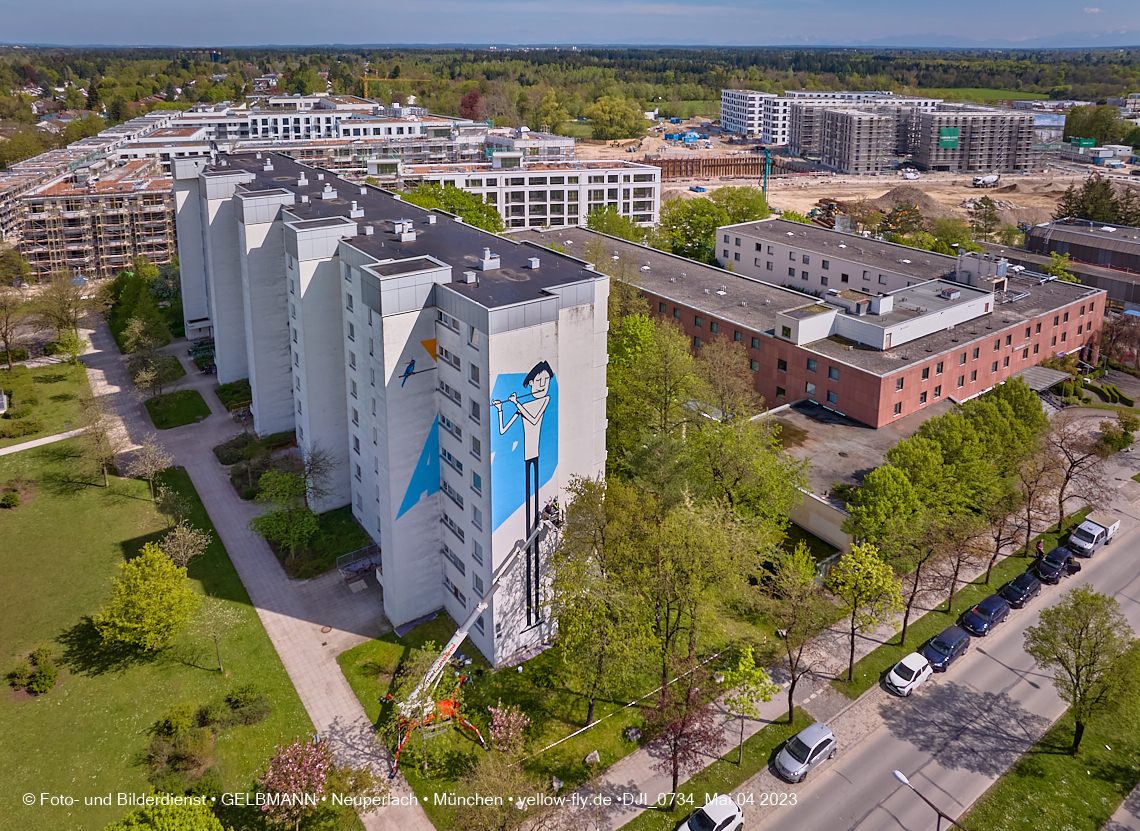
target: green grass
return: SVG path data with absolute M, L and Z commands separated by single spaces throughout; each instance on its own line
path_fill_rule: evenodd
M 4 672 L 37 646 L 49 644 L 61 669 L 58 687 L 39 699 L 27 699 L 4 690 L 0 696 L 0 778 L 7 793 L 44 792 L 73 795 L 80 804 L 70 809 L 29 808 L 12 799 L 0 814 L 0 829 L 15 831 L 31 828 L 99 829 L 129 812 L 126 807 L 86 807 L 81 797 L 120 792 L 146 793 L 146 769 L 135 762 L 137 755 L 147 747 L 149 727 L 177 704 L 214 701 L 237 684 L 252 683 L 269 693 L 273 708 L 270 718 L 256 726 L 235 728 L 220 734 L 214 751 L 227 790 L 247 790 L 277 743 L 312 732 L 309 719 L 188 477 L 182 470 L 169 470 L 163 478 L 191 502 L 190 523 L 212 532 L 214 540 L 206 554 L 192 562 L 188 573 L 197 590 L 219 599 L 236 619 L 220 640 L 226 675 L 217 672 L 212 639 L 190 626 L 169 648 L 142 656 L 103 648 L 88 619 L 106 603 L 117 567 L 148 542 L 160 539 L 165 529 L 143 481 L 113 478 L 110 488 L 76 474 L 75 441 L 65 441 L 0 458 L 0 481 L 22 476 L 36 481 L 36 494 L 30 502 L 0 517 L 0 605 L 5 615 L 0 667 Z
M 1102 828 L 1123 800 L 1140 781 L 1140 736 L 1129 721 L 1117 714 L 1106 715 L 1086 727 L 1079 756 L 1069 756 L 1075 722 L 1067 712 L 1016 765 L 996 782 L 960 822 L 973 831 L 1028 831 L 1049 828 L 1071 831 L 1096 831 Z
M 735 748 L 703 770 L 694 775 L 689 781 L 679 787 L 679 792 L 687 797 L 682 805 L 681 796 L 675 809 L 655 808 L 647 810 L 622 827 L 623 831 L 673 831 L 682 820 L 697 807 L 703 806 L 714 794 L 735 794 L 741 784 L 768 766 L 778 749 L 789 738 L 815 721 L 798 707 L 794 723 L 790 725 L 784 720 L 769 725 L 744 741 L 743 764 L 737 765 L 738 752 Z M 743 811 L 748 814 L 748 804 L 743 804 Z
M 290 576 L 302 579 L 318 576 L 334 568 L 338 557 L 365 547 L 371 544 L 370 538 L 352 515 L 351 506 L 345 506 L 319 515 L 319 528 L 307 548 L 290 561 L 281 561 Z
M 216 395 L 229 412 L 250 406 L 252 402 L 252 393 L 248 378 L 222 385 L 215 389 Z
M 592 139 L 593 135 L 592 126 L 589 122 L 567 121 L 562 124 L 558 134 L 579 139 Z
M 26 396 L 33 396 L 39 402 L 29 406 L 30 411 L 29 418 L 41 420 L 45 428 L 37 433 L 9 439 L 0 439 L 0 447 L 5 447 L 60 433 L 77 427 L 79 422 L 79 396 L 89 389 L 85 368 L 63 363 L 30 369 L 18 367 L 11 372 L 4 370 L 0 371 L 0 386 L 10 397 L 10 406 L 23 409 Z
M 1132 477 L 1131 478 L 1135 481 L 1140 482 L 1140 472 Z
M 1038 100 L 1047 99 L 1049 95 L 1042 93 L 1034 93 L 1011 90 L 976 88 L 961 88 L 959 89 L 918 89 L 909 94 L 921 96 L 942 98 L 950 100 L 955 99 L 982 100 L 986 101 L 995 100 Z
M 210 410 L 200 393 L 195 390 L 182 390 L 150 398 L 144 403 L 156 429 L 163 430 L 198 422 L 209 416 Z
M 984 574 L 955 592 L 950 612 L 946 613 L 944 600 L 939 608 L 911 621 L 908 628 L 906 646 L 899 645 L 896 638 L 880 646 L 855 663 L 853 681 L 839 680 L 832 681 L 832 686 L 853 700 L 882 679 L 884 673 L 902 658 L 915 651 L 924 643 L 950 625 L 955 624 L 961 614 L 986 597 L 994 593 L 1006 582 L 1028 569 L 1034 560 L 1026 557 L 1022 549 L 1017 553 L 995 563 L 989 585 L 984 583 Z M 1035 538 L 1043 540 L 1046 552 L 1060 544 L 1065 535 L 1058 533 L 1055 528 Z M 1066 518 L 1066 528 L 1075 527 L 1090 511 L 1086 508 Z M 904 591 L 908 581 L 903 577 Z
M 584 726 L 588 703 L 585 698 L 567 687 L 562 677 L 562 659 L 557 646 L 524 663 L 522 674 L 513 668 L 493 672 L 469 640 L 459 649 L 474 660 L 472 680 L 463 687 L 464 714 L 486 734 L 487 708 L 500 700 L 518 705 L 534 721 L 528 734 L 527 753 L 533 753 Z M 388 692 L 393 672 L 407 652 L 431 640 L 441 649 L 455 632 L 456 624 L 446 614 L 420 625 L 401 640 L 393 632 L 341 654 L 337 660 L 371 721 L 378 726 L 386 725 L 391 717 L 391 704 L 382 704 L 378 697 Z M 527 761 L 526 768 L 548 782 L 556 775 L 571 789 L 588 778 L 584 757 L 597 748 L 605 768 L 634 750 L 637 745 L 622 738 L 622 731 L 629 726 L 643 726 L 644 720 L 640 706 L 621 709 L 628 698 L 621 701 L 598 701 L 595 719 L 618 712 L 593 728 Z M 439 772 L 425 778 L 417 767 L 401 764 L 401 769 L 437 829 L 455 827 L 451 809 L 433 804 L 432 794 L 454 791 L 459 776 L 475 755 L 483 752 L 467 732 L 452 731 L 431 740 L 444 746 L 451 757 Z M 641 694 L 654 686 L 647 678 L 643 689 L 632 695 Z

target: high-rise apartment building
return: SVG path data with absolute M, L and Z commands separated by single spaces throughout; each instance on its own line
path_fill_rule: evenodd
M 443 608 L 455 619 L 464 620 L 487 591 L 509 552 L 564 495 L 571 476 L 599 476 L 605 463 L 608 279 L 577 259 L 534 244 L 520 244 L 476 229 L 446 214 L 420 209 L 379 188 L 359 185 L 280 155 L 249 154 L 173 161 L 184 306 L 188 331 L 213 331 L 220 382 L 249 378 L 255 429 L 261 434 L 294 429 L 302 451 L 319 447 L 333 452 L 339 463 L 326 509 L 345 504 L 381 549 L 384 614 L 396 625 Z M 536 545 L 514 564 L 469 635 L 476 646 L 495 664 L 550 637 L 545 550 Z

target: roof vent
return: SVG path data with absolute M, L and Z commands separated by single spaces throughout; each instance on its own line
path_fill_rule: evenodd
M 374 227 L 370 225 L 366 225 L 363 233 L 367 236 L 372 236 L 374 233 Z
M 367 195 L 367 188 L 365 187 L 361 187 L 359 191 L 360 195 Z
M 677 280 L 677 278 L 675 277 L 670 277 L 669 279 L 671 283 L 675 283 Z
M 309 183 L 307 179 L 303 173 L 298 179 L 297 182 L 298 187 L 303 187 L 308 185 Z
M 324 174 L 322 173 L 318 173 L 317 175 L 317 179 L 323 181 L 324 179 Z
M 427 222 L 430 226 L 436 224 L 437 218 L 435 214 L 429 214 L 427 218 Z
M 460 281 L 469 284 L 477 284 L 477 276 L 476 272 L 472 271 L 464 271 L 462 274 L 462 278 L 464 278 Z
M 538 269 L 540 265 L 540 259 L 537 257 L 531 257 L 527 259 L 527 267 L 531 269 Z
M 301 198 L 301 203 L 304 204 L 308 204 L 309 202 L 309 196 L 302 193 Z
M 256 155 L 256 159 L 261 159 L 262 157 L 261 153 L 257 151 Z
M 267 159 L 263 168 L 263 171 L 268 172 L 272 172 L 274 169 L 271 161 Z
M 352 201 L 349 215 L 351 219 L 352 218 L 359 218 L 364 216 L 364 210 L 362 207 L 358 207 L 358 203 L 356 201 Z
M 400 242 L 414 242 L 417 234 L 413 227 L 413 221 L 408 219 L 399 220 L 394 223 L 394 232 Z
M 496 269 L 500 268 L 500 259 L 498 255 L 493 255 L 488 247 L 484 247 L 482 252 L 482 256 L 479 261 L 479 268 L 484 271 Z
M 743 300 L 742 300 L 740 304 L 743 308 L 744 307 L 747 305 L 747 302 Z

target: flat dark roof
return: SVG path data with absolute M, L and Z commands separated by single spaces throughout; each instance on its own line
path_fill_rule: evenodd
M 508 306 L 544 297 L 554 287 L 596 279 L 595 273 L 571 257 L 492 234 L 459 221 L 451 215 L 418 207 L 383 189 L 350 182 L 329 171 L 307 166 L 287 156 L 264 153 L 219 156 L 218 165 L 209 167 L 205 175 L 241 172 L 253 174 L 256 179 L 243 187 L 251 191 L 285 190 L 296 194 L 296 203 L 288 210 L 303 221 L 340 217 L 348 219 L 354 201 L 365 216 L 350 219 L 359 225 L 362 233 L 350 239 L 353 246 L 381 260 L 433 257 L 452 266 L 456 273 L 449 288 L 488 308 Z M 394 229 L 394 222 L 412 219 L 416 240 L 401 242 Z M 500 258 L 500 268 L 480 272 L 479 263 L 484 247 Z M 458 283 L 461 271 L 478 271 L 477 283 Z M 321 198 L 327 184 L 338 194 L 330 199 Z M 529 259 L 539 257 L 539 269 L 529 268 Z M 363 233 L 365 225 L 374 227 L 371 235 Z M 406 268 L 390 264 L 401 273 L 407 273 Z M 266 161 L 271 161 L 273 170 L 264 170 Z M 297 185 L 303 173 L 308 184 Z
M 718 268 L 578 227 L 541 230 L 527 228 L 512 235 L 541 246 L 556 243 L 566 246 L 572 255 L 584 256 L 587 242 L 601 240 L 608 251 L 638 266 L 631 279 L 647 292 L 752 331 L 774 337 L 777 313 L 826 301 Z M 993 311 L 955 327 L 930 334 L 885 351 L 855 344 L 833 337 L 798 347 L 835 361 L 882 377 L 932 359 L 939 355 L 953 353 L 1051 311 L 1105 291 L 1079 284 L 1053 281 L 1039 285 L 1037 278 L 1009 277 L 1009 296 L 1025 295 L 1010 303 L 997 303 Z M 607 273 L 616 278 L 612 267 Z M 604 262 L 598 270 L 607 271 Z

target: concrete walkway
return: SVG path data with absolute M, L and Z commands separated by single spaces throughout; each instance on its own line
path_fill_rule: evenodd
M 75 437 L 79 435 L 84 431 L 77 429 L 44 437 L 14 445 L 4 448 L 0 448 L 0 456 L 6 455 L 37 447 Z
M 89 336 L 93 346 L 84 358 L 93 392 L 109 397 L 112 412 L 121 420 L 124 452 L 134 450 L 152 433 L 189 474 L 315 728 L 333 747 L 338 762 L 371 766 L 376 774 L 386 779 L 390 766 L 386 750 L 376 742 L 373 726 L 336 663 L 337 654 L 388 631 L 378 588 L 353 594 L 335 571 L 311 581 L 290 580 L 265 542 L 248 530 L 248 521 L 261 511 L 256 504 L 242 501 L 231 486 L 228 474 L 211 451 L 213 447 L 241 432 L 212 390 L 217 384 L 215 376 L 200 373 L 186 354 L 186 342 L 180 339 L 162 351 L 177 356 L 188 375 L 170 388 L 199 390 L 212 413 L 199 423 L 156 432 L 143 405 L 131 395 L 131 385 L 123 361 L 106 326 L 101 322 Z M 388 807 L 362 817 L 368 831 L 431 831 L 434 827 L 418 805 Z M 402 776 L 392 783 L 394 796 L 411 794 Z M 299 734 L 308 732 L 308 726 L 297 725 Z

